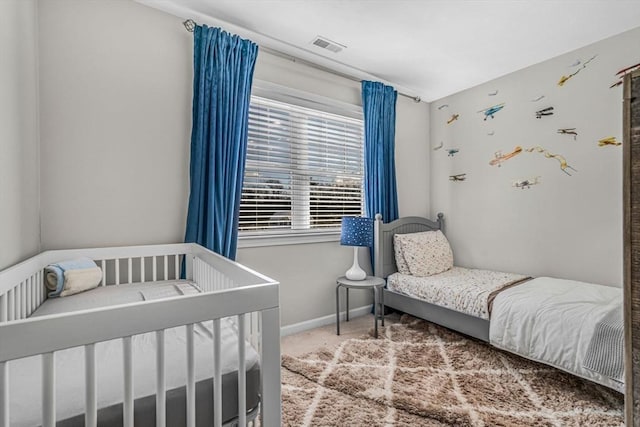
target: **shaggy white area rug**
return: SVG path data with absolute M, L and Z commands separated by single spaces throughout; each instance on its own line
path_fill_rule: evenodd
M 538 364 L 496 349 L 485 344 L 424 321 L 404 315 L 399 323 L 389 324 L 382 330 L 381 338 L 376 340 L 369 336 L 345 341 L 334 350 L 323 350 L 296 357 L 284 355 L 282 365 L 283 425 L 290 426 L 581 426 L 623 426 L 624 398 L 619 393 L 544 365 Z

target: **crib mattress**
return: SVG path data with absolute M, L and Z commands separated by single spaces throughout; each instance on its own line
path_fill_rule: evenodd
M 139 301 L 152 294 L 171 296 L 167 289 L 187 289 L 191 286 L 185 281 L 163 281 L 101 287 L 72 296 L 47 300 L 32 316 L 41 316 Z M 56 402 L 58 427 L 84 426 L 84 403 L 85 389 L 83 348 L 74 348 L 56 352 Z M 96 360 L 98 391 L 98 424 L 106 426 L 122 425 L 123 369 L 122 340 L 118 339 L 96 344 Z M 9 362 L 10 376 L 10 426 L 39 426 L 41 422 L 41 356 L 35 356 Z M 155 426 L 156 333 L 133 336 L 134 395 L 135 399 L 135 426 Z M 165 331 L 165 365 L 167 393 L 167 425 L 176 426 L 184 425 L 186 416 L 186 341 L 185 326 Z M 213 400 L 212 380 L 213 372 L 213 321 L 199 323 L 195 328 L 196 406 L 196 422 L 198 426 L 211 425 Z M 238 400 L 237 395 L 238 343 L 236 324 L 228 319 L 221 319 L 221 352 L 223 421 L 227 422 L 237 417 Z M 247 408 L 257 408 L 259 402 L 260 372 L 258 353 L 247 343 L 246 354 L 247 380 Z
M 387 277 L 387 286 L 390 290 L 446 308 L 457 311 L 476 317 L 488 320 L 490 316 L 491 303 L 496 294 L 505 288 L 529 279 L 527 276 L 516 274 L 476 269 L 471 269 L 455 266 L 442 273 L 426 277 L 420 277 L 395 273 Z

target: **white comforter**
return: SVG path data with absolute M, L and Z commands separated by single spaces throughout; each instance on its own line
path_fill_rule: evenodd
M 503 291 L 495 297 L 490 325 L 490 343 L 497 347 L 569 372 L 581 377 L 620 391 L 622 390 L 622 384 L 583 368 L 583 360 L 597 322 L 616 305 L 622 304 L 622 290 L 618 288 L 560 279 L 541 277 Z

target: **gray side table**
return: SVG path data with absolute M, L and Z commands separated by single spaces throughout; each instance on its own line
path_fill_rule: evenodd
M 376 339 L 378 336 L 378 318 L 380 317 L 382 322 L 382 326 L 384 326 L 384 312 L 379 310 L 379 305 L 384 306 L 384 296 L 383 289 L 386 283 L 384 279 L 372 276 L 368 276 L 363 280 L 358 281 L 350 280 L 343 276 L 337 279 L 336 294 L 336 319 L 337 335 L 340 335 L 340 288 L 343 287 L 346 291 L 346 321 L 349 321 L 349 288 L 364 289 L 372 289 L 374 294 L 374 335 Z

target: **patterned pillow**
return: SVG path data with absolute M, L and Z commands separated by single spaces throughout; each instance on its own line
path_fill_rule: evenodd
M 411 274 L 408 266 L 405 260 L 401 239 L 402 238 L 398 237 L 402 235 L 396 233 L 393 237 L 393 243 L 395 255 L 395 261 L 397 269 L 400 274 L 404 274 L 409 275 Z
M 402 249 L 403 256 L 411 275 L 421 277 L 429 276 L 449 270 L 453 265 L 453 256 L 451 248 L 448 241 L 441 231 L 432 231 L 399 235 L 398 240 Z

